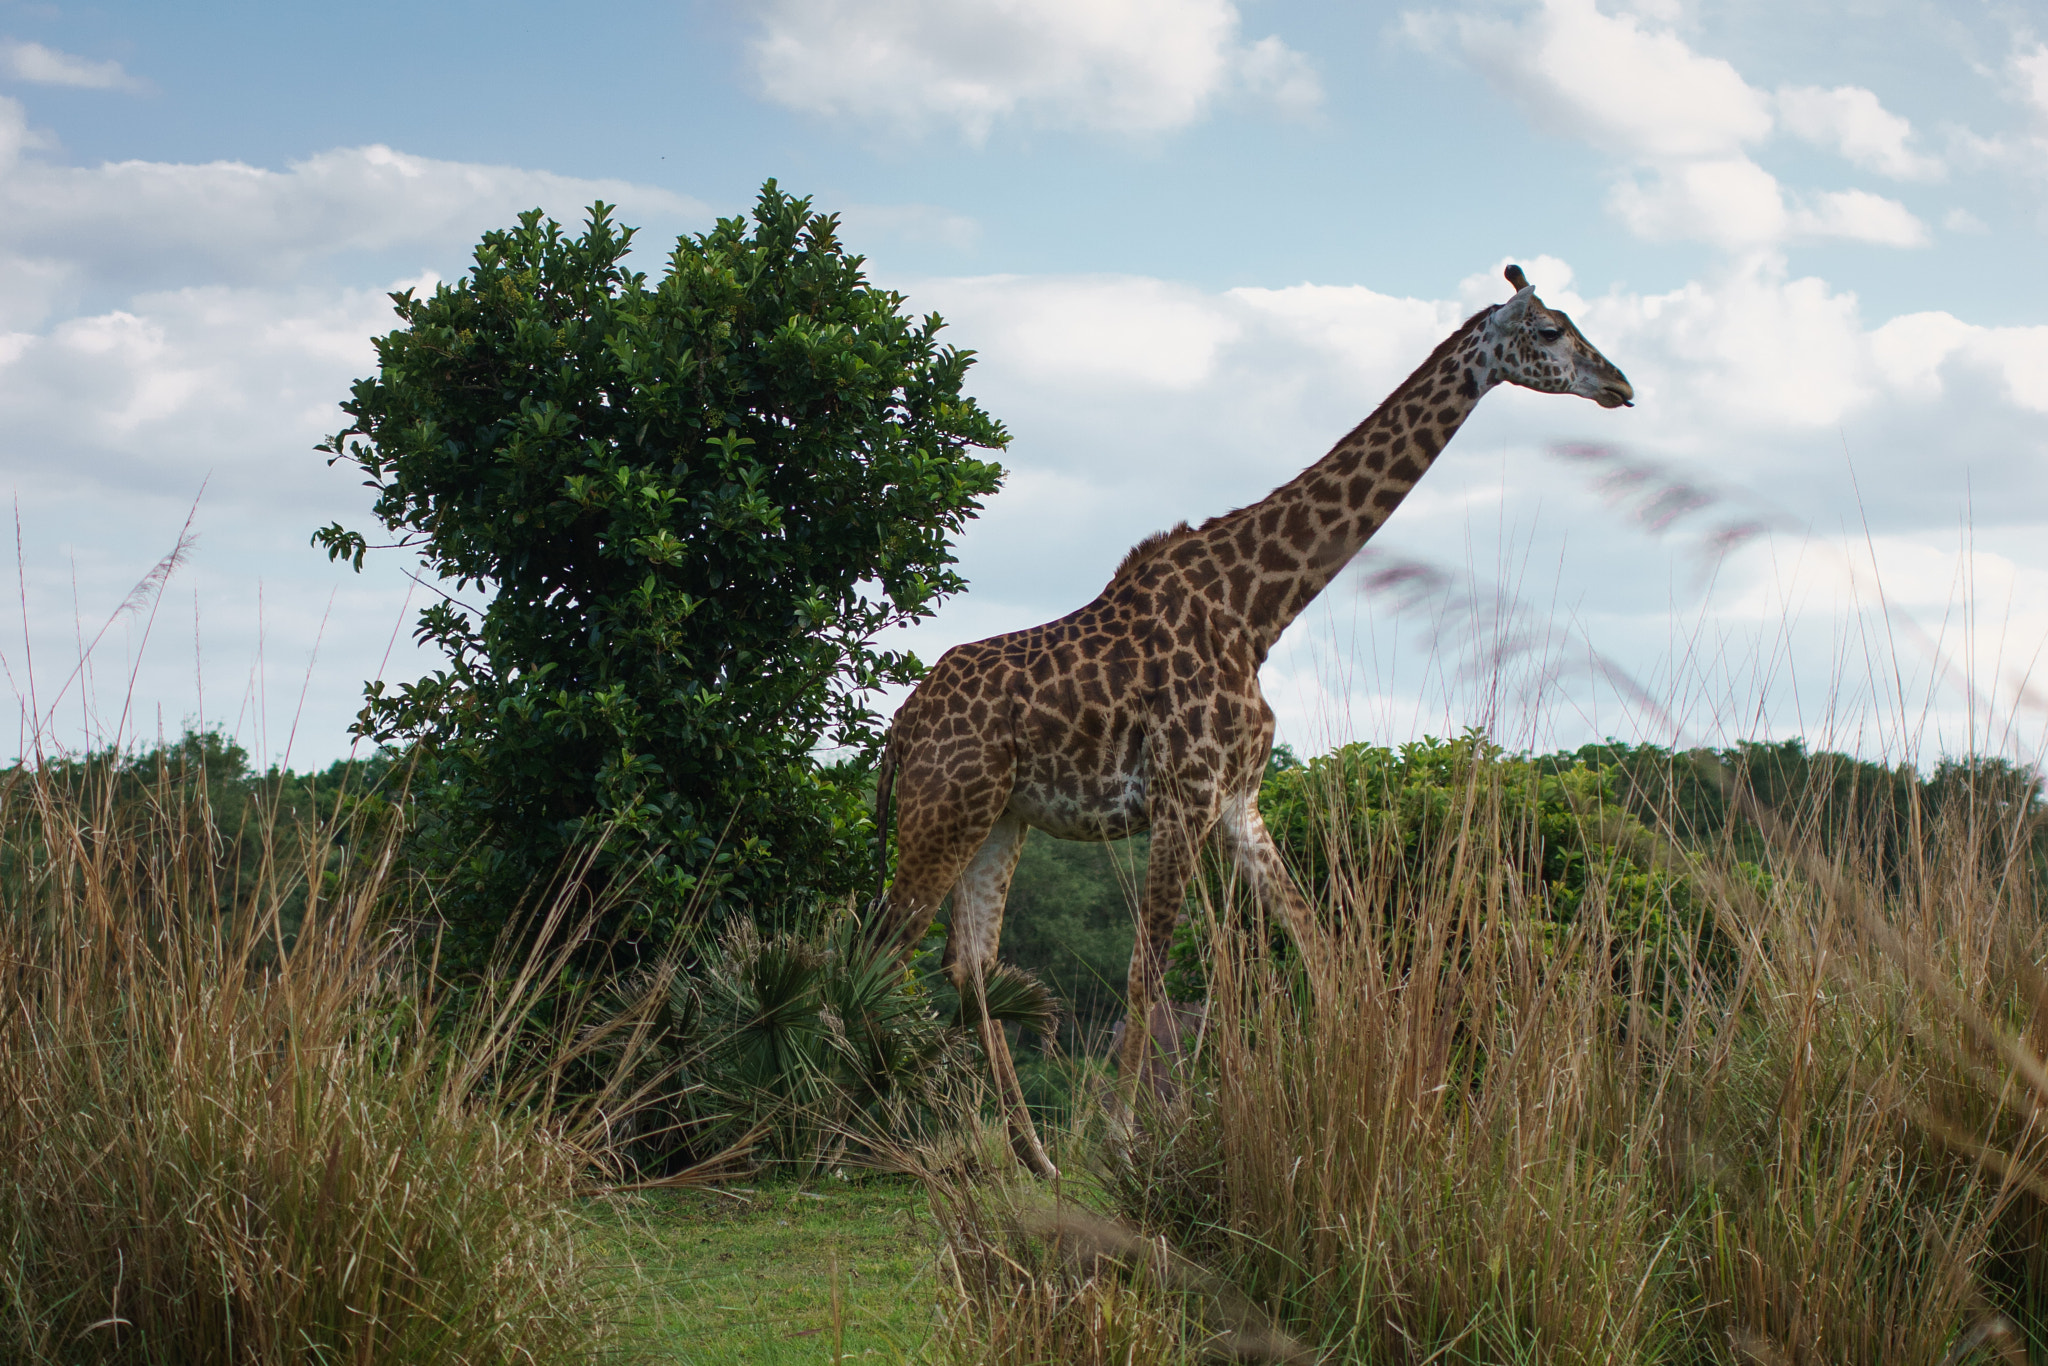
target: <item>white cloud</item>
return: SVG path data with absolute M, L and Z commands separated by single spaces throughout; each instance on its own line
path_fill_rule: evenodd
M 1521 26 L 1467 15 L 1456 17 L 1453 27 L 1465 57 L 1521 104 L 1540 128 L 1585 141 L 1630 159 L 1723 158 L 1770 135 L 1773 123 L 1769 96 L 1749 85 L 1728 61 L 1699 55 L 1674 33 L 1646 29 L 1633 14 L 1603 15 L 1591 0 L 1549 0 Z M 1434 26 L 1430 20 L 1410 18 L 1410 31 L 1426 37 Z
M 1631 178 L 1620 181 L 1610 195 L 1610 205 L 1632 233 L 1651 240 L 1701 240 L 1734 250 L 1762 248 L 1789 241 L 1837 239 L 1897 247 L 1922 247 L 1932 240 L 1928 228 L 1899 202 L 1862 190 L 1816 192 L 1789 208 L 1778 180 L 1745 156 L 1714 161 L 1684 161 L 1660 169 L 1650 179 Z
M 1298 113 L 1320 102 L 1320 88 L 1306 59 L 1274 37 L 1244 43 L 1237 6 L 1230 0 L 776 0 L 764 8 L 752 58 L 767 97 L 803 112 L 865 120 L 914 131 L 935 125 L 956 127 L 972 143 L 983 140 L 998 121 L 1019 118 L 1035 123 L 1137 134 L 1165 133 L 1194 123 L 1219 99 L 1235 91 Z
M 84 706 L 103 742 L 127 701 L 129 675 L 138 667 L 129 735 L 199 717 L 230 726 L 258 755 L 275 756 L 298 717 L 297 762 L 324 762 L 343 750 L 362 687 L 391 649 L 409 587 L 394 556 L 358 579 L 305 544 L 312 528 L 337 518 L 367 528 L 367 494 L 351 471 L 327 466 L 312 444 L 342 424 L 336 403 L 375 362 L 369 339 L 395 324 L 381 289 L 208 287 L 138 295 L 118 309 L 71 318 L 0 343 L 0 490 L 21 509 L 29 636 L 42 698 L 72 669 L 79 634 L 89 638 L 144 571 L 171 546 L 196 495 L 198 544 L 190 564 L 172 579 L 147 653 L 140 655 L 142 620 L 122 621 L 99 651 L 92 688 L 72 692 L 56 717 L 61 736 L 77 744 Z M 431 664 L 399 630 L 390 677 L 407 679 Z M 27 682 L 19 628 L 4 653 L 18 687 Z M 306 672 L 317 645 L 323 667 Z
M 1951 367 L 1963 367 L 1996 377 L 2007 402 L 2031 412 L 2048 413 L 2048 326 L 1988 327 L 1969 324 L 1943 311 L 1900 316 L 1877 329 L 1872 338 L 1874 356 L 1880 372 L 1897 391 L 1924 400 L 1938 400 L 1948 392 Z
M 1247 46 L 1236 61 L 1236 75 L 1244 91 L 1252 97 L 1270 101 L 1283 112 L 1299 116 L 1306 116 L 1320 105 L 1323 95 L 1319 79 L 1305 55 L 1287 46 L 1276 36 L 1269 35 Z
M 978 349 L 999 348 L 1008 366 L 1031 381 L 1094 390 L 1185 391 L 1203 383 L 1212 376 L 1221 350 L 1240 330 L 1238 322 L 1196 290 L 1164 281 L 1137 277 L 1036 277 L 998 276 L 923 282 L 913 288 L 912 308 L 938 307 L 962 341 Z
M 1249 310 L 1271 328 L 1286 333 L 1293 344 L 1325 355 L 1363 383 L 1385 382 L 1389 388 L 1471 310 L 1447 303 L 1384 295 L 1363 287 L 1305 284 L 1277 289 L 1241 288 L 1230 290 L 1225 298 Z M 1506 286 L 1498 286 L 1492 293 L 1499 296 Z
M 1713 160 L 1683 161 L 1657 171 L 1648 182 L 1634 177 L 1618 182 L 1609 202 L 1625 225 L 1636 235 L 1654 240 L 1699 239 L 1734 248 L 1755 247 L 1775 242 L 1785 237 L 1790 220 L 1777 179 L 1745 156 Z
M 2021 99 L 2037 114 L 2048 119 L 2048 43 L 2037 42 L 2032 47 L 2015 51 L 2011 59 L 2011 66 Z
M 1707 452 L 1719 446 L 1747 445 L 1759 435 L 1831 429 L 1868 405 L 1876 392 L 1855 295 L 1831 291 L 1822 279 L 1786 277 L 1782 264 L 1767 256 L 1750 257 L 1714 277 L 1666 294 L 1610 297 L 1592 301 L 1582 315 L 1582 325 L 1602 342 L 1638 383 L 1647 435 L 1673 450 Z
M 1913 132 L 1909 120 L 1885 110 L 1875 93 L 1861 87 L 1843 86 L 1830 89 L 1802 86 L 1784 86 L 1777 91 L 1776 106 L 1785 131 L 1801 139 L 1836 152 L 1857 165 L 1898 180 L 1935 180 L 1945 171 L 1940 159 L 1914 151 L 1909 145 Z
M 2009 53 L 1997 83 L 2001 93 L 2022 112 L 2015 125 L 1986 135 L 1960 125 L 1949 129 L 1950 159 L 1959 167 L 2003 173 L 2035 188 L 2048 176 L 2048 44 L 2022 36 Z
M 1899 202 L 1862 190 L 1815 192 L 1808 204 L 1792 216 L 1792 236 L 1807 238 L 1833 238 L 1896 247 L 1920 247 L 1933 240 L 1927 227 Z
M 54 86 L 132 91 L 145 88 L 143 83 L 130 76 L 116 60 L 95 61 L 68 54 L 31 41 L 0 40 L 0 74 L 28 83 Z
M 433 160 L 375 145 L 320 153 L 277 171 L 232 161 L 195 164 L 129 161 L 86 167 L 48 162 L 27 154 L 35 144 L 20 103 L 0 96 L 0 280 L 17 286 L 0 299 L 0 326 L 34 325 L 62 300 L 66 289 L 88 280 L 101 290 L 199 283 L 280 283 L 298 278 L 313 263 L 342 253 L 387 251 L 404 247 L 460 250 L 489 228 L 509 226 L 518 212 L 538 205 L 573 225 L 594 199 L 625 205 L 626 221 L 646 223 L 650 216 L 673 226 L 708 221 L 709 209 L 693 199 L 620 181 L 580 179 L 518 168 Z
M 1592 0 L 1545 0 L 1519 24 L 1475 15 L 1409 14 L 1403 22 L 1410 37 L 1432 48 L 1451 41 L 1468 62 L 1514 100 L 1537 127 L 1599 147 L 1623 163 L 1608 205 L 1633 233 L 1654 240 L 1700 240 L 1738 252 L 1794 241 L 1836 238 L 1893 246 L 1922 246 L 1932 238 L 1926 227 L 1899 202 L 1856 189 L 1790 195 L 1748 150 L 1770 137 L 1781 117 L 1788 131 L 1889 176 L 1926 179 L 1940 173 L 1940 163 L 1910 150 L 1911 126 L 1862 88 L 1787 87 L 1774 97 L 1750 84 L 1730 62 L 1699 53 L 1667 26 L 1678 17 L 1675 4 L 1644 6 L 1644 13 L 1603 13 Z
M 957 251 L 970 250 L 980 241 L 981 225 L 974 218 L 938 206 L 923 204 L 863 205 L 849 205 L 839 212 L 843 240 L 864 244 L 879 236 L 917 245 L 942 247 Z
M 332 489 L 331 478 L 317 458 L 298 458 L 339 416 L 335 406 L 353 379 L 375 366 L 369 338 L 396 325 L 383 290 L 279 290 L 209 286 L 139 295 L 121 309 L 63 320 L 46 331 L 19 335 L 0 357 L 0 471 L 18 487 L 49 487 L 118 498 L 125 489 L 188 498 L 210 471 L 217 478 L 212 501 L 312 508 L 305 489 Z M 61 466 L 46 465 L 41 452 L 65 449 Z

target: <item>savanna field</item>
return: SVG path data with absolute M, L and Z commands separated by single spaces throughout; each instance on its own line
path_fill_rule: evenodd
M 2040 772 L 2002 750 L 1939 752 L 1904 700 L 1856 737 L 1540 748 L 1530 718 L 1402 744 L 1278 750 L 1242 787 L 1310 914 L 1286 927 L 1213 848 L 1191 878 L 1162 974 L 1177 1046 L 1116 1043 L 1150 843 L 1029 840 L 1009 895 L 998 969 L 949 972 L 945 914 L 916 943 L 893 943 L 872 908 L 904 849 L 876 695 L 925 677 L 925 664 L 879 642 L 964 589 L 951 542 L 1001 484 L 1009 432 L 962 391 L 973 357 L 868 279 L 830 217 L 768 182 L 751 212 L 679 241 L 659 279 L 625 267 L 631 236 L 599 203 L 577 233 L 534 211 L 483 238 L 464 277 L 391 295 L 398 319 L 320 450 L 373 489 L 375 536 L 333 522 L 312 536 L 336 563 L 408 551 L 438 588 L 414 625 L 444 663 L 411 683 L 367 685 L 351 758 L 312 773 L 260 765 L 223 729 L 65 749 L 43 733 L 56 701 L 30 702 L 22 757 L 0 775 L 0 1357 L 27 1366 L 566 1366 L 570 1363 L 1507 1363 L 1983 1366 L 2048 1359 L 2048 821 Z M 1620 409 L 1636 391 L 1510 264 L 1509 299 L 1468 317 L 1378 420 L 1442 423 L 1387 440 L 1342 556 L 1279 556 L 1315 597 L 1411 487 L 1483 389 L 1452 374 L 1524 347 L 1520 384 L 1540 390 L 1561 355 L 1592 378 L 1544 391 Z M 1496 652 L 1478 716 L 1541 712 L 1558 677 Z M 1006 1045 L 1057 1178 L 1028 1176 L 989 1062 Z M 121 609 L 150 622 L 191 546 L 183 539 Z M 1633 684 L 1641 729 L 1678 734 L 1663 705 Z M 1111 588 L 1198 544 L 1185 526 Z

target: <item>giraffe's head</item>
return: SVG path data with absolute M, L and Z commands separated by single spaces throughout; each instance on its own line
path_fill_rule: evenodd
M 1564 313 L 1541 303 L 1518 265 L 1508 265 L 1504 275 L 1517 291 L 1513 298 L 1485 315 L 1481 340 L 1490 352 L 1497 379 L 1542 392 L 1574 394 L 1591 399 L 1606 408 L 1631 405 L 1634 391 L 1622 372 L 1595 349 Z

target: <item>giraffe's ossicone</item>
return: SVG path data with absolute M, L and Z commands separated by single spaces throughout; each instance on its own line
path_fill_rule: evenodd
M 1315 933 L 1313 912 L 1291 879 L 1261 821 L 1256 802 L 1275 725 L 1257 674 L 1278 636 L 1384 523 L 1487 391 L 1502 383 L 1586 397 L 1609 409 L 1631 403 L 1632 386 L 1562 313 L 1543 305 L 1516 265 L 1506 269 L 1515 296 L 1466 320 L 1368 417 L 1325 456 L 1261 501 L 1190 528 L 1185 523 L 1138 545 L 1094 601 L 1054 621 L 948 650 L 895 716 L 881 775 L 896 810 L 897 872 L 877 909 L 883 926 L 907 947 L 922 938 L 947 895 L 953 897 L 946 967 L 961 992 L 971 992 L 995 959 L 1007 889 L 1029 826 L 1066 839 L 1111 840 L 1149 829 L 1152 839 L 1128 984 L 1123 1078 L 1133 1085 L 1150 1053 L 1148 1035 L 1172 1028 L 1170 1012 L 1156 1011 L 1168 949 L 1200 848 L 1216 838 L 1260 898 L 1275 907 L 1305 946 Z M 1055 1174 L 1029 1119 L 1002 1028 L 982 1018 L 981 1036 L 1020 1158 L 1044 1176 Z

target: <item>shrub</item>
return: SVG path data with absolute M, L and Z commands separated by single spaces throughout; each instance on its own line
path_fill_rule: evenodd
M 1151 1110 L 1130 1140 L 1104 1150 L 1106 1203 L 1126 1226 L 1205 1266 L 1331 1360 L 1841 1363 L 1954 1363 L 2019 1358 L 2048 1328 L 2041 1238 L 2048 1158 L 2038 1110 L 2048 1089 L 2041 1038 L 2048 1000 L 2037 966 L 2048 931 L 2048 910 L 2034 864 L 2014 857 L 2018 797 L 2004 785 L 1902 813 L 1926 830 L 1917 877 L 1902 884 L 1882 845 L 1842 828 L 1823 841 L 1812 809 L 1829 787 L 1750 809 L 1767 843 L 1761 871 L 1725 847 L 1688 858 L 1691 894 L 1723 935 L 1731 973 L 1675 972 L 1658 996 L 1645 976 L 1617 971 L 1630 892 L 1590 876 L 1567 921 L 1533 915 L 1517 881 L 1488 870 L 1534 866 L 1524 797 L 1469 763 L 1454 781 L 1413 798 L 1462 851 L 1421 878 L 1391 816 L 1369 842 L 1331 828 L 1322 890 L 1334 929 L 1315 962 L 1277 960 L 1251 921 L 1214 915 L 1205 922 L 1209 1000 L 1198 1066 L 1175 1102 Z

